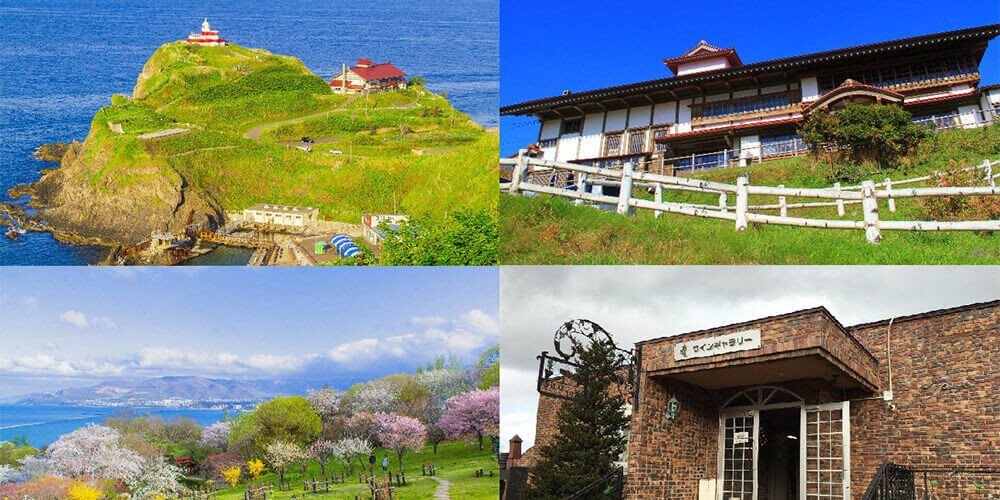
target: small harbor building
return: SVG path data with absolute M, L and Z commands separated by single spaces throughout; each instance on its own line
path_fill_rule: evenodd
M 185 42 L 189 43 L 208 46 L 223 46 L 227 43 L 225 39 L 220 38 L 219 31 L 215 31 L 211 30 L 210 25 L 206 18 L 203 22 L 200 33 L 190 33 Z
M 386 230 L 379 227 L 385 224 L 385 228 L 391 231 L 396 231 L 400 229 L 401 223 L 408 220 L 408 216 L 400 214 L 362 214 L 362 218 L 363 236 L 369 243 L 375 246 L 379 246 L 388 235 Z
M 252 224 L 276 226 L 282 228 L 301 229 L 318 220 L 319 211 L 317 208 L 280 205 L 263 203 L 258 203 L 243 211 L 244 220 Z
M 407 74 L 388 62 L 375 64 L 369 59 L 359 59 L 355 66 L 344 69 L 331 79 L 330 86 L 332 92 L 337 93 L 352 94 L 364 91 L 380 91 L 402 89 L 407 87 Z
M 1000 364 L 1000 304 L 998 300 L 845 326 L 823 306 L 669 337 L 645 339 L 635 345 L 636 386 L 632 398 L 627 454 L 623 455 L 626 499 L 694 499 L 705 500 L 908 498 L 1000 498 Z M 506 459 L 508 498 L 517 498 L 518 488 L 539 458 L 538 447 L 558 433 L 557 414 L 561 399 L 540 394 L 537 413 L 535 446 L 522 452 L 520 438 L 514 437 Z
M 674 76 L 579 92 L 566 90 L 563 94 L 501 107 L 501 115 L 536 117 L 539 123 L 537 142 L 543 159 L 600 166 L 627 162 L 681 172 L 740 165 L 797 154 L 807 149 L 796 129 L 812 113 L 833 111 L 849 103 L 876 103 L 900 105 L 912 114 L 914 121 L 937 129 L 978 127 L 994 122 L 1000 112 L 1000 85 L 980 86 L 979 66 L 990 41 L 1000 33 L 1000 24 L 996 24 L 745 64 L 734 47 L 722 48 L 702 40 L 684 54 L 661 61 Z

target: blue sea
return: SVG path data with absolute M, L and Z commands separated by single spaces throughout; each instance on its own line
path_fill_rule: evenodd
M 433 91 L 447 90 L 450 102 L 488 128 L 498 125 L 499 61 L 499 0 L 340 0 L 169 2 L 149 0 L 0 0 L 0 192 L 0 199 L 11 201 L 5 192 L 12 186 L 37 181 L 40 169 L 54 166 L 29 157 L 39 144 L 85 139 L 93 114 L 116 93 L 130 94 L 145 61 L 161 44 L 184 38 L 207 18 L 221 36 L 241 46 L 256 47 L 300 58 L 315 73 L 327 79 L 339 70 L 343 62 L 351 63 L 362 57 L 377 61 L 391 61 L 409 74 L 423 76 Z M 101 248 L 57 243 L 50 234 L 28 233 L 16 242 L 0 236 L 0 265 L 64 265 L 93 263 L 101 258 Z
M 57 440 L 61 436 L 92 423 L 101 424 L 107 417 L 120 416 L 126 412 L 130 415 L 139 416 L 156 416 L 170 422 L 181 417 L 187 417 L 204 426 L 221 421 L 226 416 L 226 412 L 221 410 L 170 409 L 164 408 L 135 408 L 134 409 L 99 407 L 39 406 L 15 405 L 0 405 L 0 441 L 8 441 L 17 437 L 26 437 L 32 446 L 39 447 L 46 446 Z

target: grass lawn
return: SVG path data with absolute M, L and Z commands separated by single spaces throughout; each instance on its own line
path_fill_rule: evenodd
M 328 84 L 295 58 L 237 46 L 203 47 L 177 42 L 162 46 L 147 62 L 131 97 L 117 96 L 96 114 L 86 144 L 80 177 L 92 189 L 128 197 L 163 178 L 184 182 L 217 201 L 227 210 L 241 210 L 259 201 L 320 208 L 320 218 L 359 223 L 361 213 L 407 212 L 432 217 L 461 208 L 496 210 L 498 138 L 449 105 L 448 101 L 418 86 L 403 90 L 350 98 L 330 93 Z M 313 146 L 312 154 L 280 143 L 307 136 L 337 140 Z M 139 138 L 143 134 L 173 128 L 188 129 L 187 133 L 161 138 Z M 258 142 L 244 136 L 251 128 L 269 124 Z
M 672 214 L 654 220 L 651 210 L 638 210 L 637 217 L 627 217 L 543 195 L 530 197 L 501 195 L 501 264 L 1000 264 L 1000 235 L 965 232 L 917 232 L 883 231 L 881 245 L 867 245 L 863 231 L 751 224 L 747 231 L 735 232 L 733 222 Z M 985 158 L 1000 159 L 1000 124 L 985 128 L 941 133 L 930 137 L 897 171 L 862 176 L 880 182 L 886 177 L 899 180 L 981 163 Z M 830 187 L 829 166 L 805 156 L 739 168 L 699 172 L 694 177 L 733 184 L 738 176 L 750 170 L 751 184 L 796 187 Z M 880 218 L 887 220 L 928 220 L 924 205 L 916 199 L 896 200 L 897 212 L 890 212 L 884 200 L 880 202 Z M 863 220 L 860 204 L 846 205 L 844 217 L 838 217 L 835 206 L 789 210 L 790 216 L 830 219 Z M 664 201 L 718 204 L 718 195 L 664 190 Z M 751 196 L 750 205 L 777 203 L 777 197 Z M 787 204 L 823 200 L 788 198 Z M 636 195 L 653 198 L 641 189 L 635 190 Z M 729 196 L 729 205 L 735 204 L 735 196 Z M 759 213 L 777 214 L 776 209 Z
M 407 478 L 407 485 L 394 491 L 394 498 L 407 499 L 431 498 L 440 485 L 433 478 L 421 475 L 421 465 L 432 461 L 438 468 L 438 477 L 451 483 L 450 492 L 451 498 L 496 499 L 499 493 L 499 468 L 489 444 L 485 443 L 483 451 L 478 450 L 478 445 L 461 441 L 441 443 L 438 448 L 438 453 L 434 454 L 430 445 L 421 452 L 404 456 L 404 468 Z M 358 484 L 357 471 L 353 478 L 349 477 L 346 484 L 338 484 L 328 493 L 310 494 L 310 498 L 362 498 L 369 498 L 369 489 L 366 484 Z M 297 466 L 286 474 L 286 482 L 292 486 L 291 491 L 275 491 L 271 498 L 280 500 L 291 498 L 292 494 L 301 494 L 303 476 Z M 242 484 L 236 487 L 220 490 L 217 498 L 228 500 L 242 500 L 247 484 Z M 376 452 L 380 464 L 383 453 L 390 456 L 390 470 L 398 471 L 398 463 L 394 454 L 381 449 Z M 304 477 L 308 479 L 321 477 L 318 464 L 310 462 Z M 272 472 L 262 475 L 260 481 L 278 484 L 277 474 Z M 345 471 L 340 464 L 333 466 L 333 471 L 339 474 Z M 475 477 L 475 470 L 483 469 L 486 475 L 480 478 Z M 377 477 L 381 475 L 381 467 L 376 465 Z M 492 470 L 494 477 L 487 476 Z

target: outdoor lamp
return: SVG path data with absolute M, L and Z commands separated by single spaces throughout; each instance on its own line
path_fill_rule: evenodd
M 675 420 L 679 413 L 680 403 L 673 395 L 667 405 L 666 413 L 665 415 L 667 419 L 671 421 Z

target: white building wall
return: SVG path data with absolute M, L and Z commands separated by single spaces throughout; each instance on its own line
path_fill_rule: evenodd
M 728 68 L 730 66 L 728 60 L 724 57 L 716 59 L 712 59 L 684 64 L 678 66 L 677 76 L 681 76 L 689 74 Z
M 651 106 L 646 105 L 634 108 L 631 109 L 629 115 L 628 128 L 648 127 L 650 124 L 650 116 Z
M 626 129 L 626 123 L 625 121 L 627 113 L 625 109 L 621 109 L 608 112 L 606 122 L 604 129 L 606 131 L 616 131 Z
M 583 133 L 579 140 L 579 153 L 575 158 L 591 158 L 600 156 L 600 149 L 604 119 L 604 113 L 598 113 L 596 114 L 590 114 L 586 116 L 583 126 Z
M 744 160 L 741 164 L 746 164 L 745 160 L 749 159 L 759 157 L 761 153 L 759 136 L 755 135 L 741 136 L 739 141 L 740 151 L 740 156 L 741 160 Z
M 561 121 L 560 119 L 556 119 L 552 120 L 547 120 L 542 123 L 540 140 L 541 138 L 543 140 L 548 139 L 558 138 L 559 136 Z
M 988 100 L 991 104 L 1000 104 L 1000 88 L 996 89 L 992 89 L 986 92 Z
M 654 109 L 653 118 L 653 124 L 656 125 L 669 123 L 673 123 L 675 118 L 676 102 L 669 102 L 665 103 L 657 104 Z
M 729 99 L 729 93 L 725 94 L 718 94 L 706 96 L 704 102 L 713 102 L 727 100 Z
M 733 93 L 733 99 L 738 98 L 749 97 L 757 95 L 757 89 L 746 89 L 748 90 L 737 91 Z
M 760 92 L 762 95 L 780 92 L 784 92 L 786 90 L 786 86 L 783 84 L 779 85 L 774 85 L 766 87 L 762 87 Z
M 692 102 L 692 99 L 687 99 L 679 101 L 679 115 L 676 133 L 687 132 L 691 130 L 691 115 L 692 115 L 690 106 Z
M 800 84 L 802 91 L 802 100 L 807 102 L 815 100 L 820 97 L 817 77 L 808 77 L 802 79 Z
M 578 158 L 577 155 L 580 139 L 579 135 L 575 135 L 560 138 L 558 151 L 556 157 L 556 161 L 562 161 L 566 162 L 574 160 Z
M 979 125 L 981 121 L 981 117 L 979 113 L 979 107 L 975 105 L 968 105 L 966 106 L 962 106 L 958 108 L 960 123 L 966 128 L 974 127 Z

